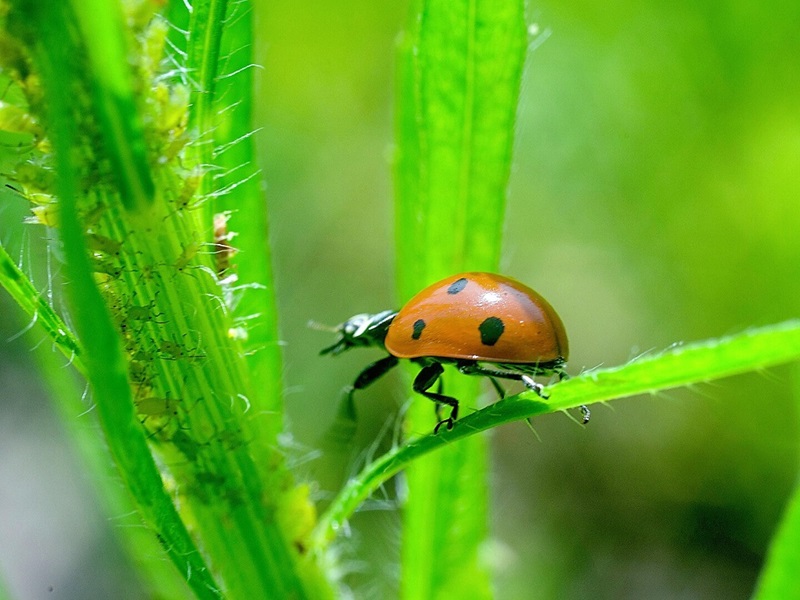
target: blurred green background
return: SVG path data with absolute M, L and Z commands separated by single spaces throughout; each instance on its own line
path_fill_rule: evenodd
M 507 214 L 502 271 L 537 289 L 555 306 L 568 328 L 572 350 L 569 372 L 614 365 L 676 343 L 727 334 L 800 315 L 800 7 L 797 3 L 616 1 L 602 4 L 576 1 L 530 3 L 531 47 L 523 82 Z M 536 420 L 536 436 L 522 423 L 501 427 L 493 433 L 494 532 L 485 556 L 496 567 L 498 598 L 748 598 L 798 467 L 797 370 L 785 368 L 594 408 L 591 422 L 584 430 L 562 414 Z M 324 504 L 336 484 L 337 472 L 357 469 L 368 455 L 391 445 L 394 422 L 411 386 L 398 374 L 358 395 L 357 456 L 318 455 L 319 441 L 332 422 L 341 391 L 378 352 L 358 350 L 334 359 L 316 355 L 333 337 L 307 327 L 308 320 L 334 325 L 356 313 L 395 307 L 391 175 L 395 42 L 406 18 L 407 4 L 357 1 L 304 4 L 275 0 L 257 3 L 259 39 L 258 140 L 267 187 L 285 359 L 288 416 L 299 477 L 319 481 L 315 496 Z M 25 326 L 2 293 L 0 364 L 0 563 L 12 590 L 21 598 L 136 598 L 138 587 L 113 544 L 114 519 L 102 515 L 37 382 L 33 350 L 42 334 L 6 341 Z M 341 545 L 348 582 L 357 598 L 388 598 L 397 591 L 400 521 L 392 503 L 397 485 L 355 517 L 353 535 Z M 44 231 L 18 225 L 26 208 L 20 199 L 4 196 L 1 215 L 3 243 L 37 252 Z

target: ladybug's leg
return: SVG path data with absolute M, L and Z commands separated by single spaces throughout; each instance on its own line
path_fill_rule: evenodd
M 443 405 L 439 402 L 435 402 L 435 412 L 437 421 L 443 421 L 442 412 L 442 407 Z M 444 387 L 444 381 L 441 377 L 437 380 L 436 393 L 442 396 Z
M 353 396 L 355 391 L 363 389 L 370 385 L 398 364 L 398 359 L 394 355 L 389 355 L 367 366 L 357 377 L 353 385 L 347 386 L 344 391 L 345 395 L 340 404 L 337 419 L 341 418 L 345 420 L 355 421 L 355 406 Z
M 444 371 L 444 367 L 438 362 L 434 362 L 423 367 L 415 379 L 412 386 L 414 391 L 432 400 L 437 403 L 437 419 L 440 415 L 439 404 L 445 404 L 451 407 L 451 416 L 445 419 L 440 419 L 433 431 L 435 435 L 443 424 L 448 430 L 452 429 L 454 423 L 458 416 L 458 408 L 459 404 L 457 400 L 451 397 L 438 393 L 428 391 L 440 377 Z
M 389 355 L 367 366 L 357 377 L 353 385 L 354 390 L 364 389 L 381 377 L 391 369 L 398 364 L 398 358 L 392 355 Z
M 499 386 L 494 378 L 510 379 L 522 382 L 525 386 L 534 391 L 541 397 L 546 399 L 547 397 L 543 392 L 543 386 L 535 381 L 532 377 L 526 374 L 483 367 L 473 362 L 463 362 L 458 364 L 459 371 L 463 374 L 485 376 L 490 379 L 498 392 L 500 392 Z M 500 398 L 504 397 L 503 393 Z
M 363 389 L 370 385 L 385 374 L 392 368 L 398 364 L 398 360 L 394 355 L 389 355 L 367 366 L 357 377 L 354 384 L 345 388 L 345 396 L 338 411 L 339 415 L 347 419 L 355 420 L 355 406 L 353 396 L 355 391 Z
M 581 405 L 579 408 L 582 416 L 581 422 L 584 426 L 589 422 L 591 413 L 587 406 Z M 566 380 L 570 378 L 569 374 L 562 368 L 557 370 L 556 372 L 559 378 L 559 382 Z
M 494 378 L 503 378 L 521 381 L 525 386 L 534 391 L 543 399 L 547 399 L 548 395 L 543 392 L 543 386 L 535 381 L 532 376 L 526 374 L 503 371 L 482 367 L 476 363 L 466 362 L 458 363 L 458 368 L 461 373 L 469 375 L 480 375 L 487 376 L 493 384 L 498 390 L 498 385 Z M 589 422 L 591 414 L 589 408 L 582 404 L 579 408 L 582 416 L 580 423 L 584 425 Z M 559 382 L 569 378 L 569 375 L 564 371 L 560 369 L 557 373 L 559 377 Z
M 532 376 L 526 374 L 522 374 L 520 378 L 524 385 L 530 389 L 534 391 L 541 397 L 546 400 L 550 396 L 543 392 L 544 386 L 534 380 Z

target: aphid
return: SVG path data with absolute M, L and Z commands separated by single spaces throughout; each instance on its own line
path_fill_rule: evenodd
M 189 210 L 199 205 L 201 202 L 194 202 L 196 193 L 200 187 L 202 181 L 203 173 L 200 169 L 196 169 L 187 175 L 183 184 L 174 201 L 175 205 L 175 211 L 166 216 L 168 217 L 184 210 Z
M 130 360 L 128 369 L 129 375 L 132 382 L 141 385 L 148 384 L 152 381 L 153 377 L 148 364 L 144 362 L 136 360 Z
M 155 417 L 176 416 L 178 412 L 179 399 L 171 398 L 150 397 L 141 399 L 135 401 L 136 409 L 138 414 L 147 417 Z
M 185 247 L 184 247 L 181 253 L 176 260 L 173 266 L 178 272 L 183 272 L 187 267 L 193 258 L 194 258 L 202 245 L 198 242 L 192 242 Z
M 83 225 L 86 227 L 92 227 L 98 223 L 106 209 L 106 205 L 99 201 L 95 206 L 83 213 L 82 218 Z
M 45 227 L 57 228 L 60 224 L 60 214 L 59 205 L 55 202 L 51 203 L 32 206 L 31 211 L 33 216 L 24 218 L 24 222 L 27 224 L 39 224 L 47 226 Z
M 89 233 L 86 237 L 88 247 L 92 250 L 113 256 L 118 255 L 123 243 L 122 241 L 115 240 L 96 233 Z
M 139 275 L 137 283 L 140 284 L 144 281 L 149 281 L 153 280 L 155 276 L 159 273 L 159 268 L 164 265 L 144 264 L 138 264 L 135 268 L 131 268 L 131 272 L 138 272 Z
M 156 124 L 161 132 L 170 132 L 174 136 L 184 131 L 189 119 L 190 92 L 188 87 L 180 84 L 169 85 L 161 84 L 154 88 L 153 95 L 157 103 L 159 114 L 159 118 Z M 163 54 L 159 49 L 156 59 L 160 60 Z
M 7 132 L 14 133 L 30 134 L 39 139 L 44 137 L 44 131 L 36 118 L 24 110 L 12 104 L 0 100 L 0 130 Z
M 38 204 L 44 204 L 53 201 L 52 193 L 54 192 L 56 181 L 56 173 L 53 168 L 42 164 L 41 161 L 30 159 L 17 163 L 13 171 L 14 180 L 23 187 L 26 192 L 24 196 L 28 198 L 31 202 Z
M 200 454 L 201 448 L 201 444 L 200 444 L 189 436 L 183 429 L 178 429 L 172 436 L 169 441 L 173 443 L 179 452 L 180 452 L 191 462 L 195 462 Z
M 165 397 L 147 397 L 134 400 L 134 405 L 143 425 L 149 420 L 154 419 L 157 423 L 155 430 L 149 431 L 148 438 L 163 441 L 169 441 L 175 426 L 180 427 L 174 418 L 179 416 L 179 407 L 182 401 L 178 398 L 172 398 L 168 395 Z
M 185 354 L 185 348 L 176 342 L 168 340 L 162 340 L 159 345 L 159 351 L 167 357 L 165 358 L 174 359 L 184 358 Z
M 23 81 L 29 77 L 31 71 L 27 54 L 19 40 L 4 31 L 0 33 L 0 64 L 5 72 L 11 78 L 19 82 Z
M 399 311 L 386 310 L 380 313 L 356 315 L 338 327 L 339 340 L 320 353 L 336 355 L 356 346 L 375 346 L 385 349 L 390 354 L 366 367 L 355 380 L 353 389 L 363 389 L 385 374 L 403 358 L 422 366 L 413 383 L 413 390 L 435 402 L 439 419 L 434 434 L 443 426 L 450 430 L 458 417 L 459 403 L 457 399 L 430 390 L 438 382 L 446 364 L 454 365 L 462 374 L 488 377 L 502 398 L 504 392 L 497 379 L 517 380 L 541 396 L 543 386 L 534 380 L 535 376 L 557 375 L 561 380 L 569 377 L 564 369 L 569 353 L 567 336 L 562 321 L 549 303 L 536 292 L 511 278 L 489 273 L 473 272 L 451 276 L 422 290 Z M 441 418 L 439 411 L 442 404 L 452 408 L 449 417 Z M 583 407 L 584 423 L 588 421 L 589 411 Z
M 93 272 L 109 276 L 112 279 L 118 279 L 121 275 L 122 271 L 122 267 L 113 263 L 113 262 L 95 257 L 93 257 L 91 262 Z
M 168 321 L 162 321 L 156 320 L 164 314 L 162 313 L 153 313 L 157 301 L 154 297 L 148 304 L 143 306 L 131 305 L 127 307 L 127 320 L 131 321 L 154 322 L 160 324 L 164 324 Z
M 162 358 L 171 360 L 192 359 L 201 359 L 206 357 L 202 352 L 198 352 L 197 349 L 191 351 L 187 350 L 184 346 L 176 341 L 170 340 L 162 340 L 159 344 L 158 348 Z

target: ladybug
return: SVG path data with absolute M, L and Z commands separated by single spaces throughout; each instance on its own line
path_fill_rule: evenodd
M 435 402 L 438 421 L 434 434 L 443 426 L 451 430 L 458 417 L 459 400 L 442 394 L 440 377 L 446 364 L 453 365 L 464 375 L 487 376 L 502 399 L 504 391 L 496 379 L 518 380 L 541 396 L 543 386 L 533 380 L 535 376 L 558 375 L 560 381 L 568 377 L 564 369 L 568 356 L 568 341 L 563 323 L 551 305 L 535 291 L 511 278 L 486 272 L 470 272 L 450 276 L 422 290 L 398 311 L 387 310 L 376 314 L 358 314 L 334 329 L 340 336 L 336 343 L 322 350 L 321 355 L 335 355 L 354 347 L 380 347 L 389 352 L 387 356 L 367 366 L 353 383 L 353 390 L 364 389 L 397 365 L 402 358 L 422 366 L 413 383 L 413 390 Z M 441 418 L 441 405 L 452 407 L 449 417 Z M 589 410 L 581 406 L 584 423 L 588 422 Z M 438 392 L 429 391 L 438 380 Z

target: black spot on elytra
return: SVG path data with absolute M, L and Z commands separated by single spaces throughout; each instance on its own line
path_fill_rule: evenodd
M 453 295 L 457 294 L 463 290 L 466 286 L 469 281 L 465 278 L 460 278 L 451 284 L 447 289 L 447 293 Z
M 423 319 L 419 319 L 414 322 L 413 326 L 412 339 L 416 340 L 420 339 L 422 332 L 426 325 L 425 321 Z
M 488 346 L 493 346 L 499 339 L 503 333 L 505 328 L 502 320 L 497 317 L 489 317 L 480 324 L 479 329 L 481 336 L 481 343 Z

